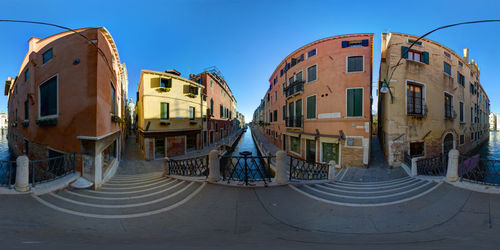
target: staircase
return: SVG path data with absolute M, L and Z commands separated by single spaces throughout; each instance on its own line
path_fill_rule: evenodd
M 94 218 L 117 219 L 147 216 L 171 210 L 185 203 L 202 190 L 206 183 L 193 182 L 164 177 L 161 171 L 152 173 L 137 175 L 118 175 L 114 177 L 102 186 L 99 190 L 77 189 L 63 190 L 58 192 L 45 194 L 40 196 L 34 196 L 38 201 L 47 206 L 65 213 Z
M 336 181 L 322 183 L 308 184 L 294 184 L 288 185 L 293 189 L 313 199 L 323 202 L 337 205 L 361 207 L 380 206 L 390 205 L 405 202 L 422 196 L 436 189 L 441 183 L 409 177 L 400 178 L 388 181 L 368 182 L 356 182 L 342 181 L 340 177 L 342 173 L 340 173 Z

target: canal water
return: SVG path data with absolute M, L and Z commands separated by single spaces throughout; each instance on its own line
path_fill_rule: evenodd
M 233 152 L 232 152 L 231 156 L 236 157 L 241 157 L 240 152 L 247 151 L 253 153 L 249 156 L 260 156 L 260 154 L 253 139 L 251 129 L 247 127 L 246 131 L 241 137 L 238 143 L 235 147 Z M 265 170 L 264 165 L 261 159 L 253 159 L 249 158 L 246 160 L 247 166 L 247 172 L 250 180 L 254 180 L 263 179 L 265 175 Z M 232 158 L 233 164 L 237 166 L 233 177 L 239 176 L 244 178 L 244 173 L 245 159 L 241 158 L 237 159 Z
M 252 153 L 252 156 L 257 156 L 259 155 L 258 150 L 254 142 L 252 135 L 251 129 L 247 128 L 246 132 L 241 136 L 240 140 L 234 149 L 232 156 L 240 156 L 239 152 L 248 151 Z
M 10 154 L 8 145 L 7 136 L 7 129 L 1 129 L 0 140 L 0 159 L 1 161 L 8 160 L 13 160 Z
M 478 152 L 479 152 L 481 158 L 485 159 L 496 160 L 500 160 L 500 131 L 496 130 L 497 131 L 490 131 L 489 134 L 489 141 L 481 146 Z

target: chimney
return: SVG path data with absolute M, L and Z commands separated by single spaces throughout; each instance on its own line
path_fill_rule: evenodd
M 464 59 L 468 64 L 469 60 L 469 50 L 468 48 L 464 48 L 463 51 L 463 55 Z
M 28 40 L 29 46 L 29 51 L 35 51 L 37 47 L 37 45 L 36 47 L 37 43 L 42 39 L 35 37 L 33 37 Z
M 196 75 L 191 73 L 189 76 L 190 79 L 194 78 L 195 76 Z

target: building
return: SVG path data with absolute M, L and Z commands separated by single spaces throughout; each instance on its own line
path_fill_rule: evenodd
M 135 129 L 135 109 L 136 105 L 133 101 L 131 97 L 127 105 L 128 107 L 128 113 L 127 113 L 129 124 L 129 129 L 133 132 Z
M 7 129 L 8 127 L 8 115 L 3 111 L 1 111 L 0 116 L 0 129 Z
M 264 116 L 259 118 L 260 130 L 271 142 L 291 155 L 312 162 L 320 162 L 327 163 L 332 160 L 343 167 L 350 166 L 368 166 L 371 135 L 371 93 L 373 42 L 373 34 L 350 34 L 330 37 L 310 43 L 299 48 L 283 59 L 278 65 L 269 79 L 270 85 L 258 110 Z
M 201 73 L 197 75 L 191 75 L 190 79 L 204 86 L 203 93 L 206 96 L 208 120 L 207 127 L 203 132 L 203 145 L 206 146 L 210 145 L 218 141 L 232 133 L 235 129 L 233 121 L 236 110 L 236 101 L 229 86 L 221 72 L 214 66 L 213 67 L 206 69 Z
M 53 35 L 43 39 L 33 37 L 28 41 L 29 47 L 17 76 L 6 81 L 5 92 L 8 96 L 9 122 L 9 147 L 15 155 L 25 154 L 32 160 L 58 156 L 67 153 L 76 152 L 78 156 L 77 170 L 83 171 L 83 176 L 93 182 L 95 188 L 99 188 L 102 182 L 113 175 L 119 163 L 124 146 L 125 127 L 123 120 L 125 113 L 123 106 L 124 79 L 126 79 L 115 42 L 107 30 L 102 28 L 84 28 L 73 31 L 68 31 Z
M 161 159 L 165 157 L 172 157 L 186 154 L 186 152 L 202 148 L 202 131 L 206 130 L 206 101 L 203 92 L 203 85 L 180 76 L 180 73 L 175 70 L 169 70 L 162 72 L 147 70 L 142 70 L 138 90 L 138 96 L 136 110 L 138 118 L 136 123 L 137 129 L 137 137 L 142 151 L 146 160 Z
M 489 117 L 489 129 L 492 130 L 496 130 L 497 128 L 497 116 L 492 112 L 490 112 Z
M 496 122 L 497 120 L 496 125 L 496 130 L 500 130 L 500 114 L 496 114 L 495 117 L 496 115 Z
M 489 135 L 488 130 L 489 99 L 480 82 L 480 70 L 474 60 L 469 61 L 469 50 L 464 48 L 464 56 L 460 56 L 450 49 L 434 41 L 427 39 L 421 39 L 410 49 L 411 44 L 419 37 L 411 35 L 396 33 L 382 33 L 382 49 L 379 84 L 378 120 L 379 128 L 379 139 L 388 162 L 392 166 L 399 166 L 403 159 L 404 153 L 408 153 L 412 157 L 433 157 L 441 154 L 446 155 L 452 149 L 457 149 L 463 154 L 469 152 L 488 139 Z M 401 57 L 400 65 L 395 67 Z M 386 91 L 381 92 L 384 87 Z

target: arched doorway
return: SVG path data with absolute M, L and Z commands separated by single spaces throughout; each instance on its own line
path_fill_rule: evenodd
M 454 143 L 454 137 L 452 133 L 447 133 L 449 134 L 446 134 L 443 140 L 443 154 L 446 158 L 447 157 L 450 150 L 455 148 Z

